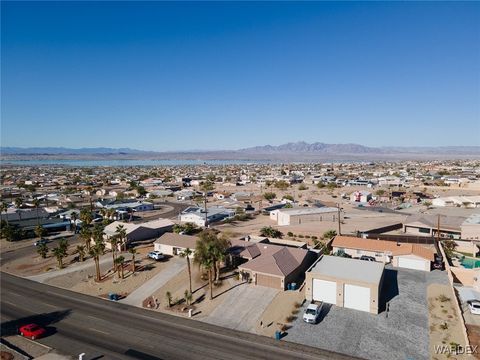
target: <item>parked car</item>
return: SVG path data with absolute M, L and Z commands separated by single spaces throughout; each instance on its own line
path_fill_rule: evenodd
M 148 253 L 148 257 L 155 260 L 161 260 L 165 258 L 165 256 L 159 251 L 153 251 Z
M 46 330 L 42 327 L 36 324 L 31 324 L 25 325 L 19 328 L 19 332 L 21 336 L 27 337 L 33 340 L 34 340 L 43 336 L 46 332 Z
M 48 240 L 41 238 L 43 239 L 38 240 L 34 242 L 34 246 L 38 246 L 43 245 L 48 243 Z
M 473 314 L 479 315 L 480 313 L 480 301 L 476 300 L 471 300 L 467 302 L 470 312 Z
M 376 261 L 374 257 L 363 255 L 359 258 L 361 260 L 374 262 Z
M 317 323 L 320 316 L 323 305 L 323 301 L 318 303 L 312 303 L 308 305 L 303 315 L 303 319 L 306 323 L 315 324 Z

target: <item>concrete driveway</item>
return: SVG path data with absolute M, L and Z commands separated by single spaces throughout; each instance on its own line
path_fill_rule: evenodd
M 382 302 L 384 307 L 386 301 L 390 302 L 388 317 L 384 311 L 377 315 L 326 304 L 322 313 L 320 322 L 315 325 L 305 324 L 300 315 L 289 330 L 285 340 L 322 348 L 368 359 L 396 359 L 403 360 L 411 358 L 417 360 L 430 358 L 429 351 L 429 342 L 427 288 L 431 283 L 447 284 L 448 280 L 445 272 L 435 271 L 430 273 L 419 271 L 386 267 Z M 308 302 L 301 310 L 301 316 Z
M 230 290 L 222 296 L 225 296 L 224 301 L 207 317 L 201 321 L 237 330 L 249 332 L 253 332 L 261 316 L 266 308 L 277 294 L 280 290 L 260 286 L 256 286 L 249 284 L 243 284 Z
M 187 265 L 185 259 L 180 258 L 176 257 L 168 258 L 168 267 L 157 274 L 143 284 L 134 291 L 128 295 L 125 299 L 120 300 L 119 302 L 135 306 L 142 307 L 144 300 L 167 283 L 171 279 L 185 269 Z

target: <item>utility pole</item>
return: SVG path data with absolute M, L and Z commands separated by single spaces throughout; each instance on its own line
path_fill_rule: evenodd
M 437 242 L 440 242 L 440 214 L 438 214 L 437 217 Z
M 208 222 L 207 205 L 207 194 L 208 193 L 204 192 L 204 203 L 205 219 L 205 228 L 209 227 L 208 226 Z
M 338 215 L 337 213 L 338 227 L 338 234 L 340 237 L 341 233 L 341 221 L 340 216 L 341 212 L 340 203 L 337 203 Z

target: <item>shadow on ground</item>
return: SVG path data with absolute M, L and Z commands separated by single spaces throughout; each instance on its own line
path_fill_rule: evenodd
M 62 311 L 54 311 L 56 312 L 38 314 L 25 317 L 14 320 L 3 322 L 1 324 L 1 336 L 7 336 L 14 335 L 18 334 L 18 328 L 24 325 L 34 323 L 43 327 L 47 330 L 47 336 L 52 334 L 56 332 L 55 328 L 50 325 L 57 323 L 70 315 L 71 310 L 64 310 Z
M 397 270 L 389 269 L 385 269 L 382 289 L 381 290 L 381 294 L 379 308 L 379 313 L 385 312 L 388 303 L 394 298 L 399 295 L 398 282 L 398 274 Z

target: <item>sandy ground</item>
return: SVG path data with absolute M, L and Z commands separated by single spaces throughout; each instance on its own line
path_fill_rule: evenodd
M 302 315 L 295 306 L 295 302 L 301 304 L 304 299 L 304 290 L 300 291 L 289 291 L 279 292 L 265 310 L 261 317 L 261 326 L 258 322 L 255 332 L 258 334 L 273 337 L 276 331 L 280 329 L 283 325 L 288 325 L 287 317 L 291 315 L 298 317 Z
M 453 342 L 464 346 L 464 343 L 459 316 L 455 310 L 452 302 L 455 301 L 448 285 L 442 285 L 437 284 L 428 286 L 427 291 L 429 310 L 430 345 L 431 359 L 438 360 L 452 358 L 446 354 L 436 354 L 434 346 L 449 345 Z M 465 355 L 454 355 L 454 359 L 470 359 Z M 442 295 L 446 297 L 442 303 Z M 447 328 L 443 329 L 441 328 L 446 325 Z
M 125 295 L 131 292 L 168 266 L 168 260 L 160 263 L 146 257 L 146 254 L 153 249 L 152 245 L 147 247 L 138 248 L 136 258 L 136 272 L 132 273 L 131 256 L 128 252 L 122 254 L 126 259 L 124 274 L 124 279 L 121 279 L 116 272 L 114 273 L 110 267 L 108 269 L 102 268 L 102 281 L 98 283 L 95 280 L 95 266 L 92 259 L 86 261 L 91 261 L 91 267 L 86 269 L 71 273 L 67 276 L 61 275 L 46 281 L 47 284 L 69 289 L 78 292 L 90 295 L 98 296 L 107 294 L 111 292 Z
M 24 257 L 12 260 L 0 267 L 2 271 L 8 272 L 18 276 L 26 277 L 40 274 L 49 271 L 54 271 L 58 269 L 58 263 L 55 257 L 49 253 L 44 260 L 40 255 L 36 254 L 33 257 L 31 256 Z M 76 245 L 70 245 L 67 250 L 69 254 L 66 258 L 63 259 L 63 264 L 65 268 L 72 264 L 78 263 L 77 256 L 75 253 Z M 30 244 L 29 246 L 34 246 Z
M 198 265 L 192 263 L 191 269 L 192 273 L 192 285 L 193 295 L 192 304 L 195 308 L 193 313 L 195 319 L 201 319 L 207 317 L 225 298 L 223 294 L 231 288 L 242 283 L 240 280 L 235 280 L 231 272 L 222 273 L 221 276 L 223 279 L 221 284 L 213 287 L 213 301 L 209 297 L 209 291 L 208 280 L 202 280 L 200 271 Z M 156 291 L 153 295 L 159 302 L 158 311 L 187 316 L 187 314 L 180 312 L 177 307 L 172 308 L 168 308 L 168 302 L 165 293 L 170 292 L 174 303 L 184 298 L 184 293 L 189 287 L 189 281 L 188 272 L 187 268 L 170 280 L 161 288 Z

